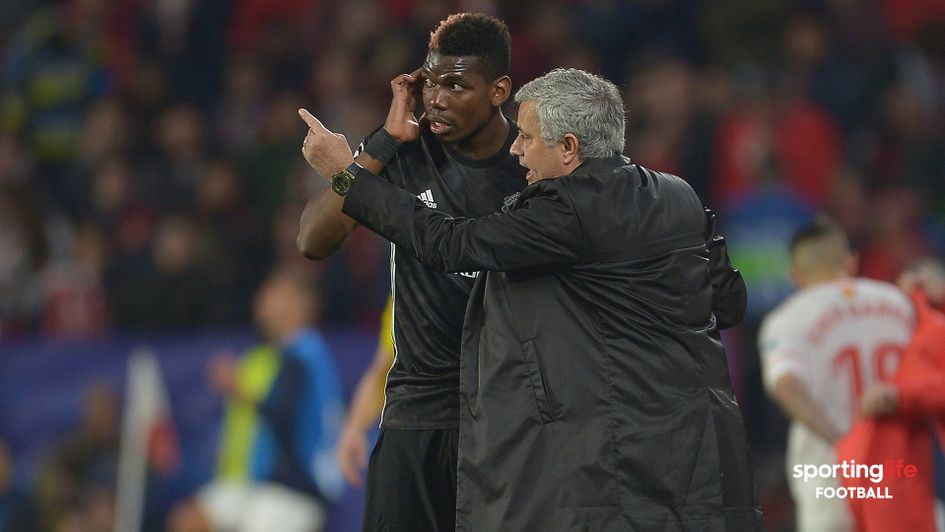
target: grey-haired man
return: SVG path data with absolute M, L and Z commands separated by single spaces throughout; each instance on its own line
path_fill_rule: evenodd
M 621 155 L 624 145 L 624 109 L 618 89 L 607 80 L 579 70 L 555 70 L 523 86 L 517 94 L 520 133 L 510 150 L 528 170 L 528 185 L 506 213 L 475 219 L 451 217 L 435 211 L 353 164 L 346 142 L 304 111 L 299 111 L 310 127 L 303 155 L 322 175 L 333 175 L 334 190 L 345 197 L 343 212 L 437 268 L 450 271 L 483 270 L 470 296 L 462 340 L 460 449 L 457 490 L 457 530 L 762 530 L 765 524 L 755 496 L 741 417 L 732 391 L 718 329 L 739 322 L 745 306 L 745 288 L 740 274 L 729 265 L 722 240 L 715 236 L 699 198 L 681 178 L 637 166 Z

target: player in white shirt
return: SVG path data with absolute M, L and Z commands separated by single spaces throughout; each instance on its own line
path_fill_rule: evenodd
M 759 339 L 765 388 L 792 421 L 789 432 L 786 459 L 787 478 L 796 507 L 797 531 L 802 532 L 845 532 L 853 529 L 853 521 L 844 498 L 817 498 L 817 486 L 840 486 L 835 478 L 795 479 L 795 466 L 799 464 L 836 464 L 834 443 L 848 431 L 857 414 L 859 395 L 869 387 L 892 376 L 914 328 L 914 310 L 908 298 L 892 284 L 853 277 L 857 261 L 842 231 L 829 222 L 820 221 L 794 235 L 790 249 L 792 278 L 800 290 L 768 315 L 762 324 Z

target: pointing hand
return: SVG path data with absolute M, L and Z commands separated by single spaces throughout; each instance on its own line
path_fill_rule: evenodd
M 330 179 L 332 175 L 344 169 L 354 161 L 351 150 L 344 135 L 330 131 L 310 112 L 303 108 L 298 111 L 301 118 L 305 121 L 309 128 L 301 148 L 303 156 L 313 169 L 326 178 Z

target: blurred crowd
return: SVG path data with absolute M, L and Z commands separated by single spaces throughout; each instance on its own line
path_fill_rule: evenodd
M 937 1 L 826 1 L 730 0 L 707 3 L 678 0 L 534 2 L 382 0 L 344 2 L 239 0 L 74 0 L 58 3 L 5 2 L 0 9 L 3 89 L 0 95 L 0 341 L 27 332 L 72 336 L 100 335 L 115 329 L 220 327 L 249 323 L 245 302 L 265 271 L 283 262 L 301 261 L 293 245 L 300 206 L 323 182 L 304 166 L 297 150 L 303 128 L 294 111 L 304 105 L 354 143 L 383 122 L 391 77 L 420 65 L 429 31 L 451 10 L 477 10 L 495 13 L 507 21 L 513 34 L 513 81 L 520 84 L 556 66 L 576 66 L 605 74 L 624 88 L 630 113 L 629 154 L 641 163 L 685 176 L 709 204 L 731 221 L 737 262 L 758 285 L 754 313 L 761 315 L 785 291 L 777 289 L 781 253 L 768 253 L 769 231 L 785 233 L 779 225 L 824 209 L 836 216 L 860 249 L 864 275 L 890 280 L 917 255 L 943 252 L 945 196 L 945 6 Z M 386 246 L 362 233 L 333 261 L 308 266 L 326 288 L 328 320 L 370 319 L 381 305 L 386 284 Z
M 389 100 L 389 79 L 420 66 L 430 30 L 450 12 L 468 10 L 492 13 L 507 21 L 513 38 L 512 80 L 516 87 L 558 65 L 579 67 L 605 75 L 623 88 L 629 113 L 628 154 L 641 164 L 682 175 L 720 216 L 734 262 L 744 273 L 751 297 L 747 323 L 730 338 L 733 374 L 755 447 L 765 446 L 769 415 L 760 389 L 753 335 L 762 316 L 789 293 L 786 244 L 791 232 L 819 212 L 829 212 L 847 232 L 860 255 L 861 275 L 890 281 L 920 256 L 945 256 L 945 2 L 934 0 L 634 0 L 569 0 L 562 2 L 475 0 L 71 0 L 62 2 L 5 0 L 0 8 L 0 344 L 26 336 L 70 338 L 106 336 L 118 331 L 223 328 L 250 325 L 249 299 L 268 270 L 287 264 L 301 265 L 323 289 L 325 321 L 374 323 L 388 291 L 388 245 L 365 231 L 357 231 L 337 255 L 320 263 L 304 261 L 294 245 L 302 206 L 325 183 L 304 164 L 298 149 L 305 130 L 295 111 L 303 105 L 353 144 L 383 123 Z
M 105 383 L 92 383 L 83 392 L 80 420 L 48 450 L 48 456 L 39 471 L 34 474 L 35 480 L 31 490 L 25 490 L 17 480 L 16 462 L 7 442 L 0 440 L 0 530 L 7 532 L 30 532 L 38 530 L 54 530 L 66 532 L 88 532 L 109 530 L 113 522 L 115 487 L 118 470 L 119 439 L 118 434 L 119 416 L 115 391 Z

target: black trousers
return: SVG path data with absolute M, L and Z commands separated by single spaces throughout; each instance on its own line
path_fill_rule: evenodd
M 453 532 L 455 528 L 456 478 L 458 442 L 458 429 L 414 430 L 381 429 L 377 442 L 370 458 L 367 479 L 363 532 Z

